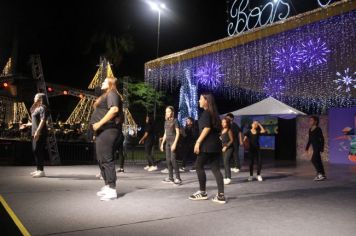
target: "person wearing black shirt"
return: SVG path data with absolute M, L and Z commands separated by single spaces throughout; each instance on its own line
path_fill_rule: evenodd
M 144 144 L 145 149 L 145 153 L 148 163 L 148 164 L 144 169 L 150 172 L 152 171 L 156 171 L 157 170 L 157 166 L 156 166 L 153 154 L 154 140 L 155 139 L 154 130 L 153 123 L 154 125 L 153 118 L 150 116 L 146 116 L 146 121 L 145 119 L 146 124 L 144 129 L 145 131 L 143 137 L 140 139 L 139 144 Z
M 311 160 L 317 173 L 317 175 L 314 179 L 314 181 L 321 181 L 326 179 L 325 173 L 320 153 L 324 151 L 324 137 L 321 128 L 317 125 L 319 125 L 319 118 L 315 116 L 312 116 L 309 121 L 309 123 L 311 127 L 309 130 L 309 135 L 308 142 L 306 146 L 306 151 L 307 153 L 311 144 L 313 151 Z
M 239 146 L 243 144 L 242 141 L 243 137 L 242 136 L 242 130 L 234 121 L 234 116 L 232 113 L 228 113 L 226 116 L 226 118 L 230 119 L 231 125 L 231 129 L 233 133 L 234 138 L 233 147 L 233 159 L 232 157 L 233 164 L 233 168 L 230 170 L 236 173 L 240 172 L 241 166 L 241 164 L 239 156 Z
M 253 170 L 255 159 L 257 162 L 257 180 L 259 181 L 263 181 L 261 174 L 262 165 L 262 161 L 260 151 L 260 147 L 259 138 L 261 133 L 265 133 L 266 132 L 262 125 L 257 121 L 253 121 L 252 126 L 251 124 L 251 129 L 245 134 L 244 141 L 248 141 L 249 150 L 250 166 L 249 164 L 250 175 L 248 179 L 248 181 L 252 181 L 253 179 Z
M 168 106 L 165 111 L 165 119 L 164 130 L 165 130 L 160 149 L 163 153 L 164 149 L 166 153 L 166 159 L 169 177 L 163 180 L 164 183 L 173 183 L 177 185 L 183 184 L 180 176 L 178 164 L 176 158 L 176 150 L 180 134 L 179 129 L 178 121 L 174 117 L 174 109 L 172 106 Z M 173 180 L 173 168 L 175 173 L 176 178 Z
M 196 170 L 199 182 L 200 190 L 193 194 L 188 198 L 191 200 L 205 200 L 209 198 L 206 191 L 206 174 L 204 168 L 205 164 L 209 163 L 212 171 L 216 180 L 218 188 L 218 194 L 213 198 L 213 202 L 222 203 L 227 203 L 224 194 L 224 188 L 223 177 L 220 171 L 220 162 L 222 146 L 221 141 L 219 137 L 221 130 L 221 122 L 219 118 L 214 98 L 211 94 L 201 94 L 199 101 L 199 106 L 204 109 L 198 120 L 199 130 L 200 135 L 199 136 L 194 147 L 194 151 L 198 156 L 196 162 Z
M 35 160 L 37 167 L 37 171 L 31 172 L 31 176 L 35 178 L 45 177 L 44 166 L 44 162 L 45 150 L 47 139 L 47 128 L 46 124 L 47 120 L 47 112 L 46 99 L 45 94 L 41 93 L 37 93 L 34 98 L 34 103 L 30 109 L 32 121 L 25 124 L 20 128 L 24 129 L 26 127 L 32 126 L 31 132 L 32 140 L 32 148 Z
M 231 127 L 230 119 L 226 118 L 224 118 L 221 123 L 222 127 L 222 132 L 220 137 L 222 144 L 223 148 L 222 149 L 223 156 L 223 160 L 225 171 L 225 173 L 224 184 L 227 185 L 231 183 L 231 177 L 230 160 L 232 156 L 233 150 L 234 137 L 232 132 Z
M 187 160 L 195 160 L 196 157 L 194 153 L 194 144 L 197 138 L 197 134 L 198 134 L 197 130 L 194 124 L 194 120 L 191 116 L 186 119 L 186 124 L 184 128 L 182 130 L 182 139 L 183 137 L 182 145 L 182 167 L 181 171 L 185 171 L 186 165 Z
M 101 89 L 105 91 L 94 103 L 94 110 L 90 122 L 94 131 L 96 154 L 100 169 L 102 178 L 104 179 L 105 185 L 97 194 L 102 201 L 109 201 L 117 198 L 116 185 L 116 180 L 117 180 L 114 160 L 115 142 L 122 132 L 122 122 L 120 122 L 120 113 L 122 113 L 122 101 L 116 88 L 117 79 L 114 77 L 107 77 L 102 84 Z

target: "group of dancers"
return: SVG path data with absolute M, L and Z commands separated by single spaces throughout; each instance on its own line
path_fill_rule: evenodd
M 264 181 L 261 175 L 262 163 L 260 151 L 259 136 L 267 130 L 257 121 L 253 121 L 249 130 L 244 135 L 234 120 L 233 114 L 227 114 L 221 121 L 213 95 L 209 93 L 202 93 L 199 100 L 199 107 L 203 110 L 198 119 L 198 129 L 195 137 L 193 126 L 194 122 L 192 118 L 187 119 L 187 125 L 186 132 L 182 133 L 174 113 L 174 107 L 170 106 L 166 107 L 165 114 L 164 134 L 160 144 L 160 150 L 166 154 L 166 162 L 169 176 L 162 181 L 176 185 L 183 184 L 177 162 L 177 149 L 180 136 L 193 137 L 183 144 L 185 148 L 184 156 L 192 155 L 195 159 L 194 167 L 197 174 L 199 185 L 199 190 L 188 197 L 192 200 L 205 200 L 209 198 L 206 189 L 206 179 L 205 166 L 209 164 L 216 181 L 218 190 L 212 201 L 218 203 L 226 203 L 226 199 L 223 186 L 231 183 L 231 170 L 237 172 L 241 169 L 241 165 L 238 154 L 240 145 L 244 145 L 249 151 L 250 160 L 248 181 L 254 180 L 253 169 L 256 161 L 257 167 L 257 181 Z M 122 138 L 122 124 L 124 119 L 122 101 L 116 86 L 118 80 L 114 77 L 106 77 L 101 86 L 103 93 L 94 103 L 94 110 L 90 120 L 90 124 L 94 133 L 93 137 L 95 144 L 96 154 L 101 176 L 104 181 L 104 185 L 97 194 L 103 202 L 117 199 L 116 183 L 117 179 L 114 158 L 114 153 L 118 139 Z M 45 95 L 39 92 L 34 99 L 34 103 L 31 108 L 32 123 L 25 124 L 32 127 L 32 147 L 38 169 L 30 174 L 35 178 L 45 177 L 44 167 L 44 156 L 47 133 L 46 121 L 48 112 Z M 318 181 L 326 179 L 320 153 L 324 148 L 324 140 L 322 132 L 318 126 L 319 118 L 313 115 L 310 119 L 309 139 L 306 148 L 313 147 L 312 162 L 318 174 L 314 180 Z M 157 167 L 152 154 L 152 148 L 154 144 L 153 123 L 151 118 L 147 116 L 144 134 L 139 143 L 144 144 L 148 165 L 144 168 L 148 171 L 156 171 Z M 222 157 L 225 173 L 224 178 L 220 170 L 220 161 Z M 121 165 L 117 172 L 123 172 L 123 164 Z M 232 158 L 234 167 L 229 166 Z

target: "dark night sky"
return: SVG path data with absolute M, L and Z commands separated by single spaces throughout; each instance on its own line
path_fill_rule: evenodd
M 39 1 L 33 0 L 29 1 L 3 0 L 0 4 L 0 63 L 2 67 L 11 53 L 14 32 L 17 32 L 19 40 L 19 62 L 18 71 L 25 74 L 30 72 L 27 62 L 30 54 L 37 53 L 41 55 L 46 81 L 85 89 L 96 72 L 100 54 L 100 50 L 86 52 L 92 36 L 99 33 L 105 33 L 119 36 L 125 34 L 132 36 L 134 44 L 134 52 L 124 56 L 122 64 L 118 66 L 119 70 L 114 73 L 119 77 L 126 75 L 135 76 L 143 81 L 144 63 L 155 58 L 157 33 L 157 13 L 151 10 L 144 0 L 111 0 L 89 1 L 71 1 L 63 0 Z M 161 0 L 166 3 L 170 11 L 162 14 L 161 22 L 160 55 L 165 55 L 202 44 L 226 37 L 227 17 L 227 0 Z M 294 4 L 290 14 L 292 15 L 317 7 L 317 0 L 288 0 Z M 268 2 L 267 0 L 250 0 L 253 4 L 257 5 Z

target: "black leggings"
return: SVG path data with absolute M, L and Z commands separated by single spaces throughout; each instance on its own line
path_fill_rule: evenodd
M 223 153 L 223 158 L 225 173 L 225 178 L 227 178 L 231 179 L 231 176 L 230 161 L 233 154 L 233 150 L 235 150 L 231 147 L 229 148 L 224 152 Z
M 250 176 L 253 176 L 253 170 L 255 159 L 257 162 L 257 175 L 260 175 L 261 173 L 262 165 L 262 161 L 260 153 L 260 150 L 251 149 L 249 152 L 250 156 L 250 165 L 249 163 Z
M 171 150 L 172 144 L 173 146 L 173 141 L 166 141 L 165 147 L 166 155 L 166 160 L 169 173 L 169 178 L 172 179 L 173 179 L 173 168 L 177 179 L 181 179 L 180 178 L 179 168 L 176 159 L 176 149 L 173 153 Z
M 116 175 L 114 157 L 115 141 L 121 131 L 119 129 L 111 128 L 110 129 L 106 129 L 99 134 L 95 139 L 96 151 L 97 158 L 101 172 L 101 175 L 105 181 L 105 185 L 109 185 L 110 188 L 115 188 L 117 179 Z
M 32 141 L 32 146 L 33 154 L 35 158 L 35 162 L 37 167 L 37 170 L 42 171 L 44 170 L 44 163 L 45 149 L 47 138 L 47 136 L 45 135 L 40 135 L 38 140 L 36 142 L 33 138 Z
M 153 142 L 145 142 L 145 144 L 144 145 L 146 158 L 148 162 L 148 166 L 155 166 L 155 162 L 153 154 L 153 149 L 154 145 Z
M 197 158 L 196 163 L 196 170 L 199 182 L 200 187 L 200 191 L 206 191 L 206 175 L 205 170 L 204 168 L 205 164 L 209 163 L 212 171 L 216 180 L 218 188 L 218 192 L 219 194 L 223 194 L 224 192 L 224 188 L 223 177 L 220 171 L 220 163 L 221 153 L 200 153 Z
M 233 167 L 240 169 L 241 169 L 241 164 L 239 156 L 239 143 L 238 141 L 234 141 L 233 146 L 233 154 L 232 152 L 233 157 L 232 159 L 233 163 Z
M 314 150 L 313 148 L 313 152 L 311 160 L 313 165 L 314 165 L 314 167 L 318 174 L 320 174 L 324 176 L 325 176 L 325 173 L 323 165 L 321 158 L 320 151 L 318 149 Z
M 127 149 L 125 141 L 125 136 L 121 133 L 120 133 L 117 138 L 115 142 L 115 149 L 118 156 L 119 164 L 120 168 L 123 169 L 124 167 L 124 163 L 127 156 Z

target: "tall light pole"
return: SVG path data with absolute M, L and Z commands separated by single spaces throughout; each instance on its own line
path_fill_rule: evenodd
M 157 34 L 157 41 L 156 54 L 156 58 L 160 57 L 159 56 L 159 52 L 160 34 L 160 28 L 161 16 L 161 12 L 167 9 L 165 4 L 157 1 L 147 1 L 147 2 L 150 6 L 152 10 L 156 11 L 158 14 Z M 154 112 L 153 117 L 154 115 L 154 121 L 156 118 L 156 111 L 157 105 L 156 96 L 156 92 L 155 90 L 154 99 Z

